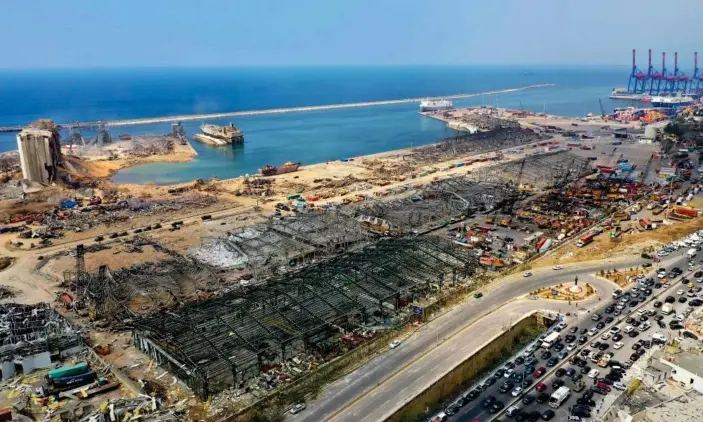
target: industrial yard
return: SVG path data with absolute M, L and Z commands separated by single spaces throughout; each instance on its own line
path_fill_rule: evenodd
M 43 348 L 28 348 L 16 333 L 7 334 L 8 355 L 27 362 L 21 369 L 3 357 L 3 384 L 9 393 L 0 404 L 28 417 L 43 418 L 61 413 L 67 419 L 106 411 L 99 403 L 109 402 L 124 413 L 149 415 L 154 420 L 234 420 L 283 414 L 294 404 L 314 399 L 331 383 L 377 358 L 379 352 L 444 315 L 488 294 L 501 277 L 547 266 L 591 260 L 617 253 L 624 258 L 644 252 L 638 245 L 663 245 L 683 231 L 700 228 L 696 144 L 692 137 L 675 136 L 658 129 L 643 129 L 629 117 L 591 117 L 589 121 L 532 115 L 519 110 L 454 110 L 435 117 L 463 121 L 477 130 L 439 140 L 433 145 L 302 166 L 289 174 L 248 176 L 227 180 L 199 180 L 169 187 L 115 185 L 89 171 L 92 165 L 174 153 L 180 146 L 184 155 L 190 147 L 175 124 L 171 134 L 149 138 L 112 140 L 103 135 L 82 144 L 76 131 L 67 152 L 50 121 L 19 134 L 20 164 L 5 156 L 7 179 L 3 188 L 12 193 L 0 201 L 3 217 L 1 255 L 8 260 L 2 276 L 4 321 L 17 321 L 28 313 L 43 318 L 30 331 Z M 29 407 L 20 406 L 43 381 L 48 399 Z M 688 123 L 690 134 L 699 129 Z

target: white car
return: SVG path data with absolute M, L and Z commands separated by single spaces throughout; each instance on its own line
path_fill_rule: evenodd
M 615 389 L 623 391 L 627 389 L 627 388 L 623 383 L 619 382 L 615 382 L 614 381 L 613 386 Z
M 553 265 L 553 270 L 560 270 L 564 268 L 560 265 L 555 265 L 554 267 Z
M 391 348 L 389 349 L 394 349 L 398 347 L 400 345 L 400 341 L 399 340 L 395 340 L 391 342 L 389 346 Z
M 611 336 L 612 335 L 608 332 L 604 333 L 601 337 L 602 340 L 608 340 Z
M 592 336 L 596 335 L 598 333 L 598 329 L 594 327 L 595 328 L 591 328 L 588 332 L 589 335 Z
M 684 290 L 678 289 L 680 290 L 677 290 L 676 294 L 678 295 L 682 295 L 684 294 Z
M 515 397 L 519 396 L 523 389 L 521 386 L 516 386 L 512 391 L 512 396 Z
M 528 277 L 532 276 L 532 273 L 528 271 L 529 272 L 525 272 L 523 275 L 523 277 Z
M 643 315 L 647 312 L 646 311 L 645 309 L 641 309 L 637 311 L 638 315 L 642 316 Z
M 613 344 L 613 348 L 616 350 L 618 350 L 624 346 L 624 343 L 622 342 L 617 342 Z
M 676 316 L 676 320 L 680 322 L 684 321 L 685 319 L 684 315 L 680 314 Z
M 620 332 L 621 331 L 620 328 L 615 326 L 616 327 L 611 327 L 610 331 L 612 334 L 616 334 Z
M 295 403 L 290 410 L 291 415 L 292 414 L 296 414 L 302 411 L 306 408 L 306 405 L 303 403 Z
M 506 378 L 510 378 L 510 377 L 514 372 L 514 370 L 507 367 L 504 373 L 504 377 Z
M 624 332 L 627 333 L 629 333 L 635 330 L 634 329 L 632 326 L 628 325 L 624 328 Z
M 588 373 L 588 377 L 593 379 L 597 377 L 599 374 L 599 370 L 595 369 L 593 369 Z
M 577 346 L 575 342 L 571 342 L 573 343 L 569 343 L 566 348 L 568 352 L 569 351 L 574 351 Z

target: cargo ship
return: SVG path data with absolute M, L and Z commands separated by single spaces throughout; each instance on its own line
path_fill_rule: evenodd
M 294 172 L 298 170 L 301 164 L 293 162 L 286 162 L 286 163 L 278 167 L 270 165 L 266 165 L 259 169 L 259 174 L 262 176 L 272 176 L 284 174 Z
M 454 108 L 453 103 L 448 100 L 424 100 L 426 101 L 421 101 L 420 106 L 422 112 L 432 111 L 449 110 Z
M 226 126 L 221 126 L 210 124 L 205 124 L 200 127 L 201 133 L 193 136 L 194 139 L 203 143 L 211 145 L 220 146 L 235 144 L 243 144 L 243 132 L 233 124 L 230 123 Z
M 651 103 L 652 107 L 659 108 L 671 108 L 682 107 L 690 105 L 694 103 L 694 101 L 692 98 L 685 96 L 672 96 L 668 97 L 664 96 L 656 96 L 651 98 Z
M 651 101 L 651 97 L 644 94 L 632 93 L 623 88 L 615 88 L 610 94 L 609 98 L 619 100 L 621 100 L 647 102 Z

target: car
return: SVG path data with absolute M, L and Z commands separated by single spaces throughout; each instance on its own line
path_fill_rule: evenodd
M 546 368 L 544 367 L 540 367 L 533 373 L 533 377 L 538 378 L 542 376 L 546 371 Z
M 600 346 L 601 342 L 597 340 L 595 340 L 590 343 L 590 347 L 594 348 L 598 348 L 596 347 Z
M 523 277 L 531 277 L 533 274 L 532 273 L 528 271 L 528 272 L 523 273 Z
M 646 348 L 642 348 L 636 351 L 636 352 L 638 356 L 643 356 L 646 352 Z
M 687 302 L 687 298 L 685 296 L 681 296 L 680 298 L 679 296 L 678 302 L 681 303 L 685 303 Z
M 588 335 L 591 336 L 593 336 L 597 334 L 598 333 L 598 329 L 594 327 L 588 331 Z
M 512 369 L 515 368 L 516 364 L 513 362 L 509 361 L 504 364 L 504 368 L 508 369 Z
M 483 407 L 487 408 L 489 407 L 497 400 L 495 396 L 490 395 L 485 398 L 482 404 L 483 406 Z
M 604 383 L 608 385 L 612 385 L 613 383 L 613 381 L 607 378 L 600 378 L 596 381 L 599 383 Z
M 585 360 L 580 360 L 577 364 L 578 367 L 582 368 L 587 365 L 587 361 Z
M 676 294 L 678 295 L 682 295 L 684 294 L 684 290 L 680 289 L 678 290 L 677 290 Z
M 575 383 L 579 381 L 583 378 L 583 375 L 579 373 L 575 374 L 571 377 L 572 382 L 576 382 Z
M 564 268 L 560 265 L 554 265 L 553 268 L 553 270 L 560 270 Z
M 596 386 L 592 386 L 591 389 L 593 391 L 596 393 L 603 395 L 606 395 L 607 393 L 607 391 L 601 388 Z
M 523 411 L 519 411 L 515 416 L 515 421 L 518 422 L 523 422 L 529 419 L 529 413 Z
M 634 362 L 638 360 L 640 356 L 636 353 L 634 353 L 630 355 L 629 360 Z
M 514 362 L 516 365 L 520 365 L 524 363 L 525 361 L 525 360 L 522 356 L 518 356 L 515 360 Z
M 603 382 L 598 382 L 596 386 L 606 391 L 606 392 L 610 392 L 611 391 L 611 387 L 605 383 Z
M 561 377 L 565 375 L 567 371 L 563 368 L 560 368 L 556 370 L 555 375 L 557 377 Z
M 620 333 L 613 335 L 611 339 L 612 340 L 616 342 L 621 341 L 623 337 Z
M 570 343 L 574 342 L 576 340 L 576 336 L 573 334 L 567 334 L 565 337 L 565 341 L 567 344 Z
M 541 418 L 541 414 L 540 412 L 535 410 L 535 411 L 530 412 L 528 415 L 528 420 L 531 422 L 537 422 Z
M 485 384 L 489 386 L 490 386 L 496 383 L 497 379 L 496 377 L 490 376 L 492 377 L 488 377 L 485 381 Z
M 588 377 L 591 378 L 596 378 L 598 376 L 599 372 L 599 370 L 598 369 L 594 369 L 588 372 Z
M 585 336 L 580 336 L 578 340 L 579 344 L 585 344 L 588 340 L 589 339 Z
M 602 321 L 597 323 L 596 328 L 599 330 L 604 328 L 605 326 L 605 322 Z
M 586 365 L 585 365 L 580 369 L 581 374 L 588 374 L 591 370 L 590 366 Z
M 542 404 L 548 401 L 550 397 L 550 395 L 546 393 L 540 393 L 536 398 L 536 403 L 541 404 Z
M 490 406 L 489 411 L 489 412 L 493 414 L 497 413 L 504 408 L 504 403 L 501 401 L 496 401 Z
M 526 388 L 530 386 L 531 385 L 533 381 L 531 378 L 527 377 L 525 377 L 522 382 L 522 387 Z
M 398 347 L 400 345 L 400 341 L 399 340 L 395 340 L 391 342 L 389 346 L 391 348 L 389 349 L 394 349 Z
M 570 334 L 571 333 L 575 333 L 578 332 L 579 329 L 578 326 L 574 326 L 569 329 Z
M 639 327 L 640 325 L 640 321 L 636 320 L 635 320 L 631 322 L 631 325 L 634 327 Z
M 662 287 L 662 284 L 658 282 L 657 281 L 654 285 L 654 288 L 658 289 Z
M 512 396 L 515 397 L 519 396 L 523 389 L 523 387 L 519 386 L 518 386 L 514 388 L 511 393 Z
M 513 375 L 514 371 L 513 369 L 508 369 L 504 371 L 503 377 L 508 378 L 512 375 Z
M 540 382 L 538 382 L 535 386 L 536 391 L 541 392 L 543 392 L 547 387 L 544 383 Z
M 474 293 L 474 298 L 479 299 L 479 298 L 483 297 L 483 293 L 481 292 L 478 292 Z
M 535 396 L 528 394 L 527 394 L 522 398 L 521 402 L 525 405 L 528 405 L 532 403 L 535 399 Z
M 579 331 L 580 335 L 581 333 L 582 335 L 587 333 L 588 331 L 588 329 L 587 328 L 583 328 Z
M 614 318 L 610 316 L 609 316 L 605 318 L 604 322 L 607 324 L 609 324 L 613 322 L 614 320 Z
M 558 359 L 553 357 L 553 358 L 548 359 L 546 363 L 547 367 L 551 367 L 555 366 L 558 362 Z
M 624 343 L 622 342 L 617 342 L 613 344 L 613 348 L 616 350 L 617 350 L 621 349 L 624 345 Z
M 603 317 L 600 314 L 596 313 L 594 313 L 591 318 L 594 321 L 598 321 Z
M 639 301 L 633 299 L 633 300 L 629 302 L 629 306 L 631 307 L 635 307 L 636 306 L 639 304 Z
M 636 351 L 641 347 L 642 347 L 640 343 L 638 342 L 639 343 L 635 343 L 632 345 L 632 349 Z
M 584 357 L 588 357 L 591 351 L 590 349 L 583 349 L 580 353 L 581 356 Z
M 639 331 L 633 331 L 629 333 L 628 336 L 632 338 L 639 336 Z
M 599 350 L 604 351 L 608 349 L 609 348 L 609 344 L 605 343 L 602 343 L 598 348 Z
M 297 403 L 293 405 L 288 413 L 295 414 L 302 412 L 306 407 L 305 403 Z
M 559 352 L 560 351 L 565 347 L 563 343 L 559 342 L 561 343 L 556 343 L 553 347 L 555 351 Z
M 542 420 L 547 421 L 551 420 L 555 415 L 555 413 L 553 410 L 549 409 L 544 412 L 543 412 L 541 416 Z
M 551 352 L 547 351 L 546 351 L 542 353 L 540 357 L 544 360 L 548 359 L 552 356 Z
M 560 379 L 556 379 L 552 384 L 553 389 L 556 390 L 565 384 L 566 383 L 562 380 Z
M 668 303 L 673 303 L 677 300 L 672 296 L 668 296 L 665 298 L 665 302 Z
M 557 356 L 558 359 L 561 360 L 565 359 L 568 355 L 568 352 L 566 351 L 561 351 Z
M 627 387 L 622 383 L 617 381 L 613 383 L 613 387 L 619 390 L 623 391 L 627 389 Z
M 575 342 L 574 344 L 573 342 L 567 345 L 566 350 L 570 352 L 571 351 L 575 350 L 577 346 Z
M 516 416 L 519 410 L 520 410 L 518 406 L 512 405 L 506 409 L 506 415 L 510 417 Z
M 534 364 L 529 364 L 531 365 L 526 365 L 525 368 L 524 372 L 525 376 L 527 376 L 531 374 L 535 371 L 536 368 L 535 368 Z
M 476 399 L 478 396 L 479 398 L 480 393 L 479 391 L 474 389 L 475 390 L 472 390 L 468 393 L 465 396 L 466 399 L 470 401 Z
M 513 389 L 514 385 L 512 382 L 508 381 L 507 381 L 499 387 L 499 392 L 502 393 L 506 393 L 511 390 Z
M 593 397 L 594 393 L 591 389 L 587 390 L 582 394 L 582 397 L 589 400 Z

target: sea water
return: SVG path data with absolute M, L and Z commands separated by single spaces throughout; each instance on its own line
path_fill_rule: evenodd
M 599 113 L 599 97 L 607 109 L 622 105 L 606 98 L 613 87 L 622 85 L 626 69 L 620 67 L 602 68 L 551 67 L 382 67 L 195 69 L 129 69 L 10 71 L 0 72 L 0 126 L 23 125 L 37 118 L 49 118 L 59 122 L 110 120 L 265 109 L 386 100 L 490 91 L 553 82 L 553 87 L 477 97 L 454 101 L 456 106 L 490 105 L 570 116 L 582 116 L 589 112 Z M 199 178 L 219 177 L 226 178 L 255 173 L 264 164 L 279 165 L 289 160 L 309 164 L 426 144 L 457 134 L 441 122 L 418 115 L 418 104 L 408 103 L 383 106 L 213 119 L 207 123 L 225 124 L 231 121 L 245 132 L 245 145 L 229 147 L 212 147 L 191 141 L 199 155 L 195 160 L 185 163 L 154 163 L 121 170 L 113 178 L 116 182 L 171 184 Z M 170 129 L 170 123 L 109 128 L 114 138 L 123 133 L 134 135 L 167 133 Z M 16 148 L 15 133 L 0 133 L 0 152 Z M 200 120 L 183 122 L 188 135 L 197 134 Z M 90 130 L 84 136 L 94 136 Z

